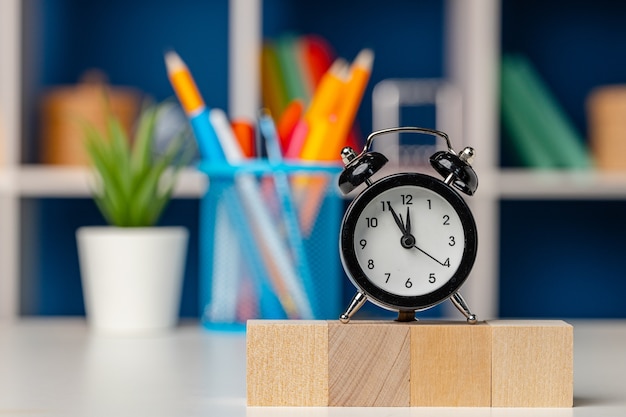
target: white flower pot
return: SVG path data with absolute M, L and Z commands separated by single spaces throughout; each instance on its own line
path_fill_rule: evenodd
M 89 323 L 95 330 L 122 333 L 142 333 L 166 330 L 175 326 L 178 318 L 188 237 L 188 231 L 182 227 L 125 228 L 114 227 L 81 227 L 76 232 L 85 306 Z

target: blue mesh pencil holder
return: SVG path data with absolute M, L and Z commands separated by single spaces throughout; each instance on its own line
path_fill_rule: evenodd
M 201 318 L 203 326 L 210 329 L 243 330 L 247 319 L 334 319 L 341 310 L 341 269 L 337 245 L 342 209 L 342 200 L 336 190 L 336 176 L 342 169 L 335 165 L 319 165 L 289 164 L 271 165 L 265 161 L 255 161 L 238 166 L 203 164 L 199 167 L 209 178 L 209 188 L 201 202 L 200 233 L 200 296 Z

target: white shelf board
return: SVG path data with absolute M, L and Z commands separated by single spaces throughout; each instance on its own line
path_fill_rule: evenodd
M 22 197 L 90 197 L 94 181 L 93 173 L 89 168 L 85 167 L 53 166 L 37 165 L 24 165 L 19 168 L 16 175 L 19 193 Z M 198 198 L 205 193 L 208 182 L 204 174 L 193 168 L 187 168 L 182 171 L 174 193 L 175 197 L 182 198 Z
M 615 173 L 592 171 L 565 171 L 514 169 L 500 170 L 495 180 L 500 198 L 505 199 L 552 199 L 556 200 L 563 199 L 594 200 L 626 199 L 626 173 Z
M 0 167 L 0 194 L 2 194 L 6 192 L 10 187 L 10 183 L 8 175 L 6 170 L 2 167 Z
M 626 173 L 609 173 L 593 171 L 565 171 L 514 169 L 506 169 L 494 172 L 495 198 L 510 199 L 568 199 L 591 200 L 626 199 Z M 84 167 L 53 166 L 37 165 L 21 165 L 13 177 L 17 182 L 17 190 L 21 197 L 90 197 L 93 180 L 91 171 Z M 197 198 L 203 196 L 208 186 L 208 177 L 194 168 L 186 168 L 181 173 L 174 197 L 183 198 Z M 5 191 L 11 187 L 11 181 L 5 169 L 0 168 L 0 190 Z

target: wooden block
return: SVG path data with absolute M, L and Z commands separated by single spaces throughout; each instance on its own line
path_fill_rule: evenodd
M 282 321 L 250 320 L 247 324 L 247 405 L 252 406 L 328 406 L 328 323 L 324 321 L 302 321 L 286 320 Z
M 328 356 L 329 396 L 329 406 L 381 407 L 408 407 L 410 403 L 410 348 L 409 325 L 391 322 L 352 321 L 347 324 L 336 322 L 329 322 L 329 352 Z
M 562 321 L 505 321 L 488 321 L 492 329 L 492 407 L 573 407 L 573 327 Z
M 388 321 L 353 321 L 347 324 L 331 321 L 280 321 L 252 320 L 248 322 L 247 347 L 247 384 L 248 406 L 348 406 L 371 407 L 409 406 L 518 407 L 573 407 L 573 327 L 562 321 L 492 321 L 471 325 L 460 322 L 433 322 L 399 323 Z
M 491 328 L 485 322 L 472 325 L 461 322 L 420 322 L 410 326 L 411 338 L 410 406 L 442 407 L 460 406 L 465 407 L 489 407 L 491 403 Z

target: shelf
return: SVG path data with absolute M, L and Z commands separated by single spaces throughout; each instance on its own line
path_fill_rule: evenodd
M 614 173 L 590 171 L 550 171 L 518 169 L 504 169 L 497 175 L 498 193 L 502 199 L 542 199 L 557 200 L 562 199 L 593 200 L 626 199 L 626 173 Z
M 591 200 L 626 199 L 626 173 L 621 173 L 550 171 L 538 171 L 523 169 L 505 169 L 496 174 L 496 196 L 505 199 L 544 199 L 553 200 L 566 199 Z M 17 172 L 18 194 L 24 197 L 89 197 L 91 193 L 92 175 L 88 168 L 32 165 L 24 165 Z M 203 196 L 209 183 L 206 175 L 193 168 L 186 168 L 181 174 L 175 193 L 176 198 L 197 198 Z M 7 173 L 0 169 L 0 190 L 5 191 L 11 186 Z
M 0 194 L 2 194 L 6 192 L 10 187 L 10 181 L 7 173 L 5 169 L 4 168 L 0 168 Z
M 90 197 L 93 180 L 92 172 L 86 167 L 64 167 L 58 166 L 24 165 L 17 171 L 17 179 L 19 194 L 24 197 Z M 204 174 L 192 168 L 187 168 L 182 171 L 174 193 L 175 197 L 182 198 L 198 198 L 205 193 L 208 181 Z M 0 172 L 0 187 L 2 187 L 2 176 Z

